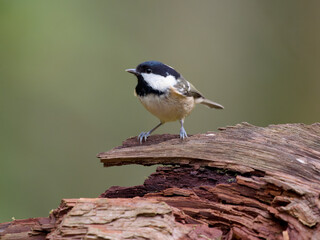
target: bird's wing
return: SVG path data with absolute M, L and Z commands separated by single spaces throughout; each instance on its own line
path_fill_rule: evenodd
M 202 94 L 189 82 L 186 80 L 181 76 L 178 80 L 177 78 L 177 83 L 174 85 L 175 91 L 184 96 L 190 97 L 194 97 L 195 99 L 200 98 L 204 98 Z
M 205 105 L 211 108 L 223 109 L 224 107 L 221 105 L 217 103 L 207 99 L 190 83 L 181 76 L 178 80 L 177 78 L 177 83 L 175 84 L 173 89 L 175 94 L 176 94 L 182 97 L 192 97 L 194 98 L 196 103 L 200 103 Z

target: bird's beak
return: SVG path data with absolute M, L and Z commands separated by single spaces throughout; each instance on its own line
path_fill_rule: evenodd
M 137 69 L 127 69 L 124 71 L 126 71 L 133 74 L 137 76 L 141 74 L 135 70 Z

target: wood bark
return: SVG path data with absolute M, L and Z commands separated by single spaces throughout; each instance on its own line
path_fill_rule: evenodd
M 141 144 L 134 138 L 126 140 L 123 145 L 98 155 L 105 167 L 133 164 L 151 165 L 160 164 L 168 166 L 158 167 L 156 172 L 150 175 L 143 185 L 130 187 L 112 187 L 96 199 L 65 199 L 59 207 L 48 218 L 14 221 L 10 223 L 0 224 L 0 239 L 7 239 L 215 239 L 320 239 L 320 123 L 310 125 L 294 124 L 272 125 L 264 128 L 243 123 L 232 127 L 221 128 L 219 132 L 212 132 L 194 135 L 183 141 L 175 135 L 157 135 L 149 137 L 146 143 Z M 17 238 L 21 236 L 30 238 Z

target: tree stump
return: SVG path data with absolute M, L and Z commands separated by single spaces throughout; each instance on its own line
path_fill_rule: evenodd
M 130 187 L 112 187 L 95 199 L 64 199 L 59 208 L 53 211 L 49 218 L 29 220 L 27 228 L 18 221 L 0 224 L 0 239 L 19 239 L 18 236 L 29 236 L 21 239 L 191 239 L 300 239 L 320 239 L 320 123 L 310 125 L 294 124 L 273 125 L 263 128 L 244 123 L 232 127 L 221 128 L 219 132 L 212 132 L 194 135 L 183 141 L 176 135 L 157 135 L 149 137 L 147 143 L 139 144 L 136 138 L 127 139 L 123 145 L 98 155 L 105 167 L 129 164 L 156 165 L 160 164 L 167 166 L 158 167 L 156 172 L 150 175 L 143 185 Z

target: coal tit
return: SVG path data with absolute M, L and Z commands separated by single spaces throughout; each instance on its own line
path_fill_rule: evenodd
M 141 144 L 144 139 L 146 141 L 148 136 L 155 130 L 163 124 L 167 122 L 179 120 L 181 125 L 180 132 L 180 138 L 187 138 L 187 134 L 183 126 L 185 117 L 189 115 L 195 106 L 196 103 L 200 103 L 212 108 L 223 109 L 223 106 L 205 98 L 194 86 L 182 77 L 176 70 L 169 66 L 157 61 L 148 61 L 140 64 L 134 69 L 127 69 L 126 71 L 133 74 L 137 77 L 138 83 L 135 89 L 135 94 L 139 99 L 145 108 L 159 119 L 160 123 L 148 132 L 143 132 L 137 137 Z

